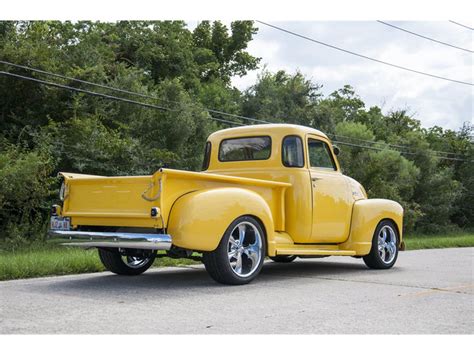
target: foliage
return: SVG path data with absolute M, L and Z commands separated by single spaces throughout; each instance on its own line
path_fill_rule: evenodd
M 2 147 L 0 154 L 0 237 L 10 243 L 17 243 L 23 240 L 33 238 L 38 235 L 38 231 L 44 230 L 46 218 L 49 211 L 51 195 L 53 187 L 54 179 L 51 175 L 53 170 L 52 160 L 41 151 L 29 151 L 21 147 L 11 145 Z
M 315 121 L 315 111 L 317 106 L 318 100 L 321 95 L 318 91 L 321 87 L 314 84 L 298 72 L 292 76 L 283 71 L 279 71 L 274 74 L 267 71 L 263 71 L 255 85 L 248 89 L 245 95 L 242 109 L 244 115 L 258 118 L 275 122 L 282 122 L 313 126 L 319 126 L 319 122 Z
M 350 145 L 341 145 L 340 161 L 345 173 L 360 181 L 366 188 L 370 197 L 384 197 L 398 200 L 405 207 L 406 229 L 428 232 L 474 227 L 474 146 L 472 142 L 473 126 L 467 124 L 458 131 L 446 130 L 439 127 L 425 128 L 404 109 L 385 113 L 377 106 L 367 108 L 353 88 L 347 85 L 327 96 L 321 94 L 322 85 L 298 72 L 291 74 L 281 70 L 273 74 L 264 67 L 253 86 L 243 92 L 232 86 L 232 77 L 245 75 L 258 67 L 260 60 L 249 53 L 247 47 L 257 30 L 252 21 L 234 21 L 228 27 L 218 21 L 201 21 L 192 32 L 183 21 L 121 21 L 114 23 L 41 21 L 4 22 L 0 23 L 0 60 L 7 61 L 131 91 L 156 98 L 137 97 L 0 64 L 2 70 L 160 106 L 166 110 L 153 109 L 46 86 L 0 75 L 0 239 L 12 246 L 44 235 L 49 206 L 55 200 L 58 187 L 55 177 L 58 171 L 71 171 L 102 175 L 149 174 L 161 166 L 192 170 L 200 169 L 205 138 L 213 131 L 229 126 L 210 117 L 222 118 L 248 124 L 245 120 L 225 116 L 205 108 L 277 122 L 287 122 L 315 127 Z M 464 161 L 440 159 L 437 151 L 450 152 Z

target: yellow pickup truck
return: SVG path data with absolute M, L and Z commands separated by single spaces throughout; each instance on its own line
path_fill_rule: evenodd
M 297 258 L 323 257 L 332 255 L 361 257 L 369 268 L 384 269 L 392 267 L 396 261 L 399 249 L 403 249 L 402 234 L 403 208 L 396 202 L 383 199 L 368 199 L 364 188 L 356 181 L 342 174 L 337 158 L 339 149 L 333 145 L 325 134 L 315 129 L 301 126 L 284 124 L 268 124 L 225 129 L 211 134 L 206 143 L 202 173 L 161 168 L 152 176 L 125 176 L 115 177 L 62 173 L 64 180 L 60 190 L 61 205 L 53 205 L 49 235 L 52 240 L 66 245 L 97 248 L 101 261 L 108 270 L 117 274 L 136 275 L 148 270 L 157 256 L 199 258 L 212 278 L 223 284 L 245 284 L 254 279 L 261 271 L 266 255 L 275 262 L 290 262 Z M 166 250 L 165 254 L 156 251 Z

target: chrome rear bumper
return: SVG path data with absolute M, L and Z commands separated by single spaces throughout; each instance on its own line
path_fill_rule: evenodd
M 123 248 L 161 250 L 170 250 L 172 243 L 172 239 L 170 235 L 166 234 L 129 233 L 115 232 L 73 231 L 55 230 L 50 230 L 48 234 L 50 235 L 49 241 L 54 243 L 55 242 L 65 246 L 96 247 Z

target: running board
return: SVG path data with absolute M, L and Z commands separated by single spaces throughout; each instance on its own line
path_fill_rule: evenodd
M 319 247 L 311 245 L 312 246 L 304 245 L 291 245 L 289 246 L 277 246 L 276 251 L 276 255 L 302 255 L 309 256 L 313 255 L 342 256 L 352 256 L 356 255 L 356 252 L 352 250 L 342 250 L 330 248 L 326 249 L 320 245 Z

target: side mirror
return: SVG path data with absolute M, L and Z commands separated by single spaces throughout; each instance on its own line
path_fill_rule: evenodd
M 338 146 L 334 145 L 333 146 L 333 151 L 336 156 L 338 156 L 340 154 L 340 150 Z

